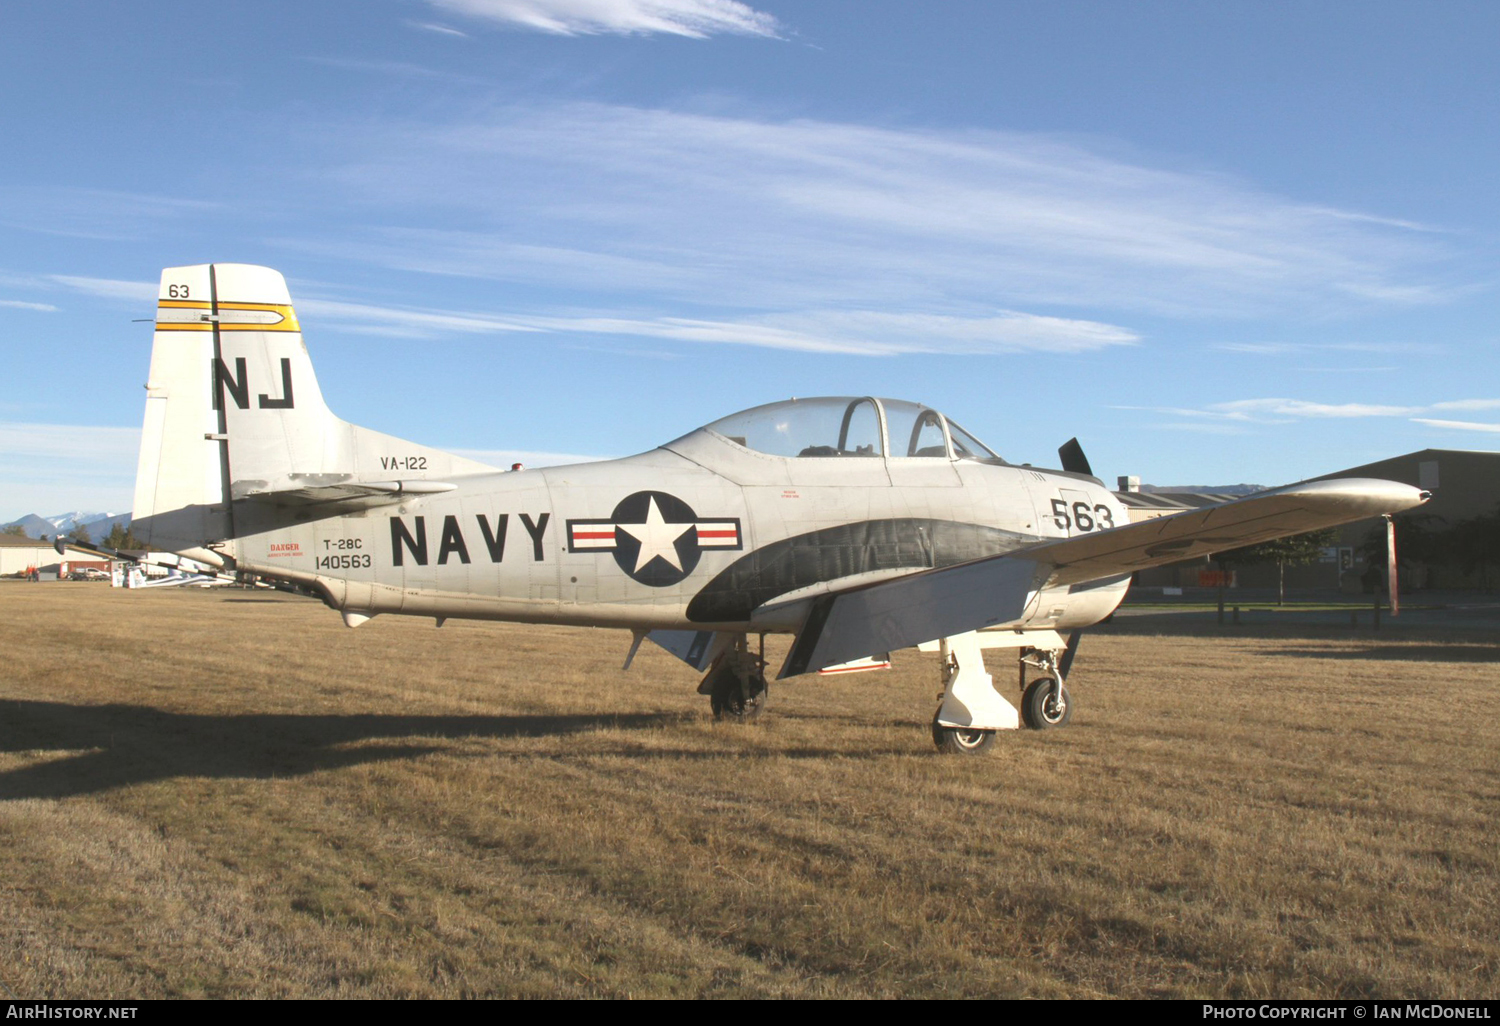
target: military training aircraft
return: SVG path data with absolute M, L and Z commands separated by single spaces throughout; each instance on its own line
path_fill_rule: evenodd
M 1107 617 L 1123 599 L 1132 571 L 1408 508 L 1428 495 L 1404 484 L 1363 478 L 1302 483 L 1203 508 L 1134 523 L 1123 500 L 1093 477 L 1076 441 L 1063 447 L 1061 471 L 1009 464 L 943 414 L 915 403 L 870 397 L 793 399 L 732 414 L 641 455 L 593 463 L 510 472 L 343 422 L 325 406 L 282 274 L 256 265 L 213 264 L 166 269 L 161 279 L 131 531 L 153 548 L 312 589 L 353 628 L 382 613 L 612 627 L 634 632 L 628 662 L 648 637 L 706 675 L 699 686 L 717 716 L 748 717 L 766 697 L 764 634 L 796 636 L 778 677 L 867 664 L 914 645 L 940 650 L 944 693 L 931 725 L 939 749 L 982 751 L 1003 728 L 1061 726 L 1073 711 L 1065 680 L 1078 631 Z M 1038 672 L 1013 705 L 994 688 L 982 651 L 1013 649 L 1025 684 L 1028 666 Z

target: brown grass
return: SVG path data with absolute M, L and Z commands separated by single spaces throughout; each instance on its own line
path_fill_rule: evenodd
M 291 996 L 1060 996 L 1497 997 L 1500 858 L 1493 836 L 1500 799 L 1500 639 L 1480 634 L 1202 629 L 1163 638 L 1142 618 L 1090 635 L 1074 672 L 1075 719 L 1064 731 L 1004 735 L 988 757 L 939 757 L 926 737 L 937 688 L 935 657 L 899 653 L 894 672 L 774 685 L 769 719 L 751 727 L 712 723 L 691 672 L 649 645 L 624 674 L 624 633 L 381 618 L 354 632 L 316 603 L 274 593 L 0 585 L 0 992 L 27 997 Z M 997 658 L 995 676 L 1009 686 L 1014 670 Z

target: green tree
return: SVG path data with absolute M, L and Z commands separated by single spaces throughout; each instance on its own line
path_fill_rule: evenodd
M 1500 506 L 1494 511 L 1461 521 L 1455 524 L 1450 534 L 1450 550 L 1453 561 L 1467 573 L 1478 572 L 1480 587 L 1487 590 L 1491 587 L 1490 568 L 1500 566 Z
M 23 526 L 19 524 L 11 524 L 0 529 L 0 534 L 8 536 L 26 537 L 25 530 Z
M 74 528 L 70 534 L 70 540 L 82 545 L 92 545 L 92 539 L 86 525 L 78 524 Z
M 137 550 L 146 548 L 145 544 L 139 539 L 134 536 L 130 529 L 116 523 L 102 543 L 105 547 L 116 550 Z
M 1285 567 L 1289 565 L 1304 565 L 1318 561 L 1326 548 L 1336 543 L 1336 532 L 1332 529 L 1323 529 L 1215 554 L 1214 559 L 1224 568 L 1271 563 L 1278 565 L 1278 604 L 1285 605 Z
M 1445 518 L 1428 513 L 1409 513 L 1394 515 L 1398 569 L 1402 566 L 1410 567 L 1412 563 L 1422 563 L 1429 566 L 1452 565 L 1458 562 L 1454 557 L 1454 530 L 1450 528 Z M 1384 568 L 1387 563 L 1387 534 L 1383 521 L 1368 532 L 1359 548 L 1367 563 L 1374 567 Z

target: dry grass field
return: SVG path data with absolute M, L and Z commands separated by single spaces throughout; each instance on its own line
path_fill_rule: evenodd
M 0 586 L 0 995 L 34 998 L 205 996 L 1500 997 L 1500 636 L 1481 633 L 1161 627 L 1141 616 L 1089 635 L 1074 671 L 1075 719 L 1064 731 L 1011 733 L 979 759 L 937 755 L 927 736 L 937 688 L 935 657 L 902 652 L 892 672 L 773 685 L 771 711 L 759 725 L 713 724 L 690 671 L 647 644 L 630 673 L 618 670 L 629 638 L 621 632 L 379 618 L 354 632 L 318 603 L 277 593 L 186 589 L 128 592 L 90 584 Z M 1013 664 L 995 660 L 997 679 L 1013 681 Z

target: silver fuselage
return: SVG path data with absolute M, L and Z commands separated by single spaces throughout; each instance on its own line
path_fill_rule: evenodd
M 383 613 L 614 627 L 794 632 L 811 599 L 830 590 L 1012 551 L 1032 543 L 1125 524 L 1129 514 L 1112 493 L 1090 476 L 971 459 L 828 456 L 789 458 L 754 451 L 706 428 L 649 452 L 619 460 L 458 478 L 452 491 L 330 516 L 311 508 L 235 502 L 233 539 L 218 547 L 239 569 L 313 585 L 337 609 L 364 615 Z M 1050 628 L 1086 627 L 1108 615 L 1123 597 L 1129 577 L 1115 577 L 1081 586 L 1041 589 L 1011 627 Z M 665 557 L 643 566 L 641 545 L 654 544 Z

